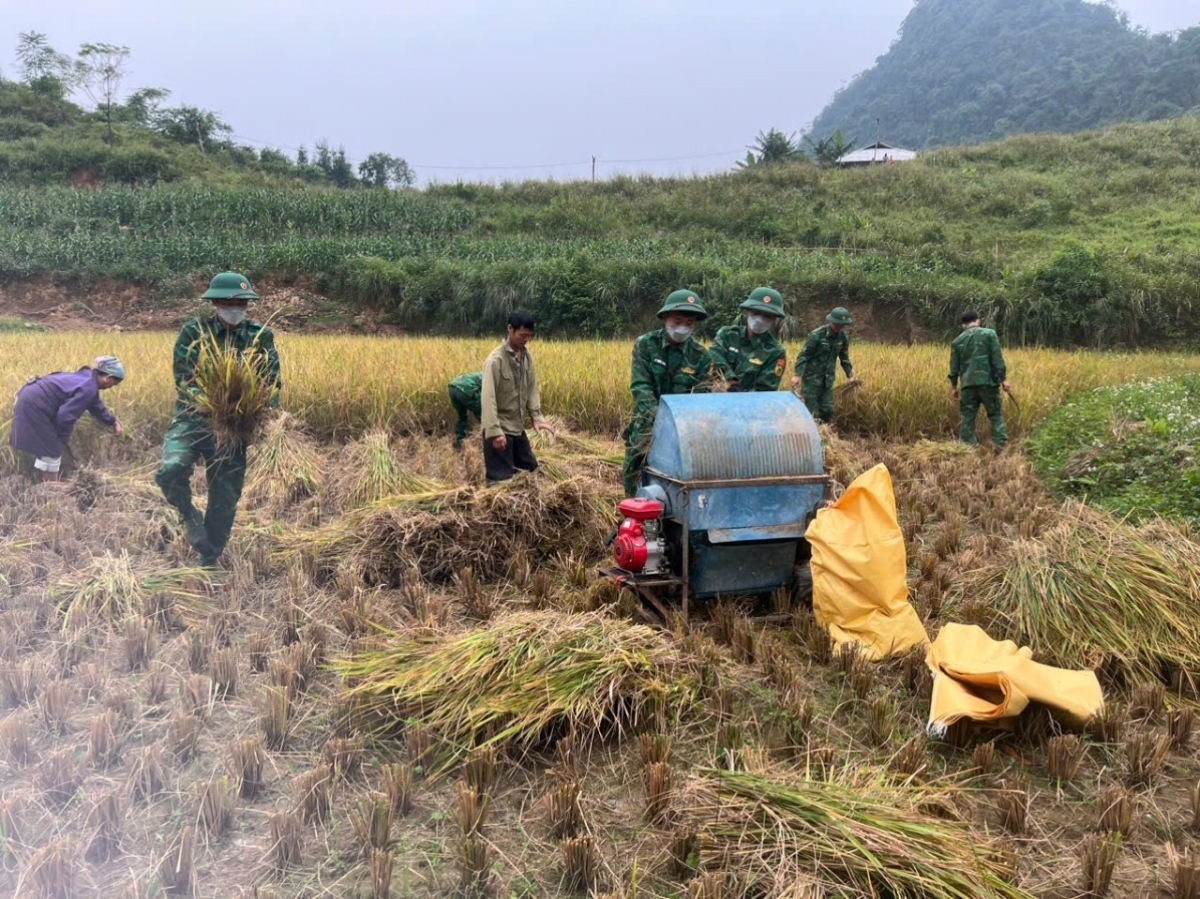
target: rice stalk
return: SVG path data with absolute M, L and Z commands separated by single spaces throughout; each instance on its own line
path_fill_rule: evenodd
M 8 764 L 18 769 L 29 763 L 34 757 L 35 753 L 30 726 L 31 722 L 29 712 L 20 711 L 7 715 L 0 723 L 0 758 Z
M 671 835 L 668 845 L 668 868 L 672 876 L 678 879 L 684 879 L 697 873 L 700 867 L 700 857 L 701 849 L 699 839 L 695 829 L 689 826 L 683 826 L 676 829 Z
M 1200 616 L 1195 616 L 1190 572 L 1200 570 L 1200 546 L 1182 531 L 1163 522 L 1137 527 L 1081 503 L 1068 501 L 1058 523 L 1045 530 L 1040 538 L 1016 540 L 1009 555 L 972 574 L 963 591 L 991 614 L 991 632 L 1032 648 L 1037 658 L 1060 667 L 1085 670 L 1106 661 L 1131 677 L 1153 685 L 1162 666 L 1200 671 Z
M 465 784 L 460 784 L 456 791 L 455 818 L 464 837 L 468 837 L 478 835 L 486 819 L 490 806 L 490 798 L 486 793 L 482 793 Z
M 205 332 L 198 341 L 196 363 L 193 370 L 192 386 L 186 397 L 193 411 L 210 422 L 219 452 L 249 445 L 262 431 L 274 405 L 278 402 L 278 390 L 268 371 L 268 354 L 256 340 L 243 352 L 213 332 Z
M 120 794 L 116 792 L 110 792 L 102 796 L 93 806 L 88 815 L 88 827 L 92 835 L 86 854 L 89 859 L 107 861 L 116 856 L 124 831 L 126 810 Z
M 577 837 L 569 837 L 559 843 L 563 875 L 566 887 L 571 890 L 585 892 L 594 888 L 600 876 L 601 866 L 600 858 L 594 837 L 587 835 Z
M 412 764 L 404 763 L 394 763 L 389 765 L 385 765 L 383 769 L 384 792 L 388 797 L 395 816 L 400 817 L 406 816 L 412 809 L 415 790 L 416 772 Z
M 1166 847 L 1167 857 L 1172 876 L 1172 899 L 1200 899 L 1200 861 L 1196 857 L 1194 850 L 1190 848 L 1181 855 L 1172 844 L 1168 843 Z
M 300 821 L 293 813 L 286 811 L 273 813 L 269 820 L 271 843 L 271 857 L 274 867 L 280 871 L 285 871 L 300 864 L 302 859 L 303 827 Z
M 57 735 L 64 735 L 69 731 L 71 718 L 74 711 L 74 698 L 75 690 L 70 680 L 58 679 L 49 684 L 42 693 L 39 703 L 42 719 L 48 731 Z
M 1073 734 L 1054 736 L 1047 742 L 1047 765 L 1051 778 L 1059 786 L 1072 780 L 1078 771 L 1085 755 L 1085 748 L 1079 737 Z
M 1168 715 L 1168 734 L 1171 740 L 1172 748 L 1178 751 L 1185 750 L 1190 746 L 1193 732 L 1194 720 L 1194 709 L 1190 705 L 1172 710 Z
M 889 783 L 885 776 L 867 771 L 849 772 L 829 782 L 800 778 L 788 772 L 755 774 L 708 769 L 700 771 L 689 786 L 683 806 L 694 811 L 703 846 L 730 868 L 761 883 L 777 882 L 778 877 L 812 881 L 831 895 L 846 894 L 920 896 L 924 899 L 1028 899 L 1027 894 L 1005 881 L 998 853 L 969 830 L 965 823 L 946 817 L 950 798 L 946 789 L 928 785 Z
M 205 596 L 211 584 L 212 572 L 202 568 L 179 568 L 159 569 L 145 568 L 134 561 L 125 550 L 116 555 L 106 550 L 102 555 L 93 557 L 90 565 L 79 574 L 56 584 L 50 592 L 64 611 L 61 629 L 64 634 L 76 631 L 84 619 L 103 618 L 111 622 L 141 616 L 145 605 L 152 595 L 166 593 L 178 600 L 199 601 Z
M 1100 811 L 1100 815 L 1096 829 L 1101 833 L 1117 834 L 1127 839 L 1133 831 L 1137 804 L 1136 794 L 1125 788 L 1117 786 L 1108 788 L 1101 793 L 1098 804 Z
M 648 821 L 655 824 L 660 824 L 666 821 L 670 812 L 672 799 L 673 771 L 668 762 L 651 762 L 644 767 L 642 773 L 643 784 L 646 795 L 646 805 L 645 814 Z
M 66 840 L 59 840 L 43 847 L 30 858 L 24 874 L 32 889 L 32 893 L 40 899 L 73 899 L 77 894 L 77 883 L 81 869 L 80 860 L 74 844 Z
M 263 506 L 271 510 L 281 511 L 292 505 L 318 493 L 324 480 L 324 466 L 314 441 L 303 433 L 301 423 L 291 414 L 282 411 L 267 422 L 260 439 L 256 440 L 248 452 L 246 478 L 242 497 L 248 508 Z
M 393 821 L 393 809 L 391 801 L 385 794 L 375 792 L 361 800 L 357 809 L 350 814 L 351 825 L 358 838 L 362 855 L 369 856 L 371 849 L 387 849 L 391 843 L 391 828 Z
M 460 865 L 460 879 L 459 888 L 462 896 L 466 899 L 476 899 L 490 895 L 492 891 L 492 869 L 495 857 L 495 851 L 489 842 L 478 836 L 464 837 L 458 844 L 458 853 Z
M 228 830 L 232 823 L 235 809 L 236 789 L 227 777 L 217 778 L 197 787 L 199 808 L 198 818 L 205 836 L 213 840 L 220 839 Z
M 394 860 L 394 855 L 389 851 L 382 849 L 372 849 L 370 856 L 371 888 L 372 899 L 389 899 L 390 895 Z
M 575 836 L 582 824 L 582 810 L 580 802 L 580 788 L 577 782 L 572 781 L 559 784 L 542 797 L 542 809 L 551 836 L 556 839 Z
M 1147 733 L 1134 733 L 1127 738 L 1124 745 L 1125 775 L 1125 785 L 1131 788 L 1150 788 L 1164 769 L 1171 747 L 1171 738 L 1166 735 L 1157 736 Z
M 993 740 L 976 745 L 972 753 L 972 773 L 982 776 L 991 773 L 995 762 L 995 744 Z
M 259 720 L 260 726 L 266 745 L 276 751 L 282 750 L 286 743 L 291 722 L 292 710 L 291 698 L 286 688 L 278 686 L 270 686 L 266 690 L 267 702 Z
M 343 698 L 361 720 L 373 722 L 377 730 L 392 731 L 403 725 L 419 725 L 435 735 L 447 749 L 438 763 L 442 768 L 460 759 L 470 746 L 528 751 L 553 732 L 572 731 L 586 737 L 622 729 L 651 718 L 653 709 L 696 702 L 698 692 L 677 651 L 666 638 L 651 629 L 594 613 L 573 615 L 551 612 L 522 612 L 503 617 L 486 628 L 461 634 L 390 634 L 389 646 L 330 663 L 346 680 Z
M 195 850 L 195 828 L 191 825 L 185 825 L 160 863 L 158 869 L 159 879 L 168 892 L 183 895 L 192 895 L 196 884 L 196 872 L 194 864 Z
M 537 566 L 581 545 L 601 546 L 612 528 L 615 492 L 611 487 L 599 490 L 595 482 L 574 478 L 563 482 L 517 479 L 492 488 L 459 487 L 388 496 L 321 527 L 285 532 L 277 539 L 284 556 L 314 557 L 318 569 L 330 575 L 349 565 L 370 585 L 401 584 L 413 565 L 428 582 L 451 583 L 462 569 L 469 567 L 487 581 L 509 577 L 509 561 L 524 554 Z
M 294 804 L 303 823 L 308 824 L 320 823 L 328 819 L 332 808 L 332 773 L 326 768 L 316 768 L 296 777 L 292 785 Z
M 261 736 L 235 742 L 229 749 L 228 767 L 233 778 L 238 787 L 238 793 L 242 798 L 253 799 L 261 792 L 265 784 L 263 777 L 263 769 L 266 759 L 266 755 Z
M 89 734 L 89 757 L 97 767 L 105 769 L 119 762 L 124 743 L 126 731 L 121 727 L 117 713 L 110 709 L 93 720 Z
M 374 429 L 346 447 L 340 462 L 340 479 L 330 486 L 342 509 L 358 509 L 389 497 L 427 494 L 445 489 L 445 485 L 431 479 L 411 473 L 404 468 L 392 447 L 390 435 L 384 429 Z
M 1190 829 L 1193 833 L 1200 833 L 1200 782 L 1189 788 L 1189 807 L 1191 812 Z
M 1081 886 L 1083 899 L 1107 899 L 1122 842 L 1120 835 L 1105 834 L 1101 835 L 1091 834 L 1085 840 L 1080 851 L 1082 865 Z
M 1028 826 L 1029 795 L 1027 788 L 1022 785 L 1018 784 L 1002 789 L 997 795 L 997 805 L 1001 827 L 1010 834 L 1019 835 L 1026 833 Z

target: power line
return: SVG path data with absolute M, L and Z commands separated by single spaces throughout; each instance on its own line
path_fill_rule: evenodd
M 414 169 L 448 171 L 510 171 L 540 169 L 549 169 L 591 165 L 591 160 L 537 164 L 487 166 L 431 164 L 416 162 L 408 163 Z M 740 151 L 732 150 L 720 152 L 671 157 L 613 159 L 597 158 L 597 162 L 608 165 L 677 162 L 733 156 Z M 234 133 L 232 135 L 235 139 L 279 150 L 298 152 L 300 148 L 277 144 Z M 353 163 L 363 161 L 347 156 L 347 161 Z

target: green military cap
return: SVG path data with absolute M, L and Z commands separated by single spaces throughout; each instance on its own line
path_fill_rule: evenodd
M 228 271 L 217 275 L 211 280 L 208 290 L 202 295 L 202 299 L 219 300 L 244 300 L 259 299 L 258 295 L 252 288 L 248 279 L 240 273 Z
M 844 307 L 836 307 L 827 315 L 826 320 L 829 323 L 848 326 L 853 324 L 851 313 Z
M 772 288 L 760 287 L 753 290 L 747 299 L 740 304 L 739 309 L 758 312 L 781 317 L 785 315 L 782 295 Z
M 677 312 L 691 315 L 701 320 L 707 318 L 707 313 L 699 297 L 695 292 L 685 289 L 672 292 L 666 299 L 663 306 L 657 313 L 657 317 L 661 319 L 666 315 L 673 312 Z

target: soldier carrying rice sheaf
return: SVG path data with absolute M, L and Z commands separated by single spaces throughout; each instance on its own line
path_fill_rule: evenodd
M 228 541 L 245 479 L 248 434 L 242 439 L 226 439 L 219 426 L 230 416 L 243 415 L 243 409 L 277 407 L 281 384 L 279 360 L 270 328 L 246 319 L 248 301 L 259 298 L 246 277 L 233 271 L 216 274 L 202 298 L 213 302 L 214 314 L 198 316 L 184 324 L 175 342 L 173 371 L 178 395 L 174 417 L 164 438 L 161 463 L 155 477 L 168 502 L 180 512 L 188 541 L 200 556 L 202 566 L 215 566 Z M 200 375 L 206 353 L 219 356 L 231 378 L 248 358 L 255 361 L 251 379 L 259 383 L 243 387 L 220 402 L 204 392 L 215 393 L 215 384 L 204 384 Z M 193 506 L 190 481 L 194 465 L 202 456 L 206 462 L 208 505 L 203 515 Z
M 696 324 L 708 316 L 698 295 L 691 290 L 676 290 L 668 296 L 656 316 L 664 322 L 662 328 L 640 336 L 633 346 L 630 389 L 634 400 L 633 416 L 623 435 L 626 443 L 623 479 L 626 496 L 634 496 L 638 488 L 660 396 L 705 391 L 713 369 L 713 360 L 709 351 L 692 336 Z

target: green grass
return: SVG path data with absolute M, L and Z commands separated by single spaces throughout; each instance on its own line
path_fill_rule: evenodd
M 1050 415 L 1036 428 L 1026 446 L 1040 472 L 1063 493 L 1078 496 L 1123 515 L 1144 518 L 1158 514 L 1181 517 L 1200 524 L 1200 462 L 1195 454 L 1200 432 L 1200 377 L 1190 374 L 1179 378 L 1144 381 L 1114 388 L 1104 387 L 1075 397 Z

